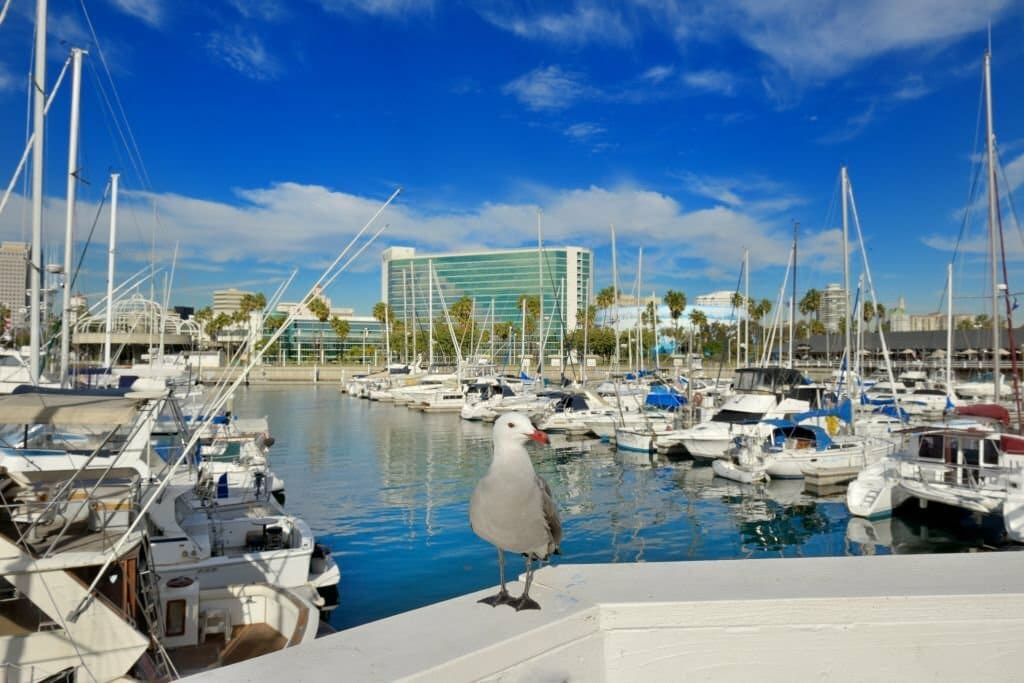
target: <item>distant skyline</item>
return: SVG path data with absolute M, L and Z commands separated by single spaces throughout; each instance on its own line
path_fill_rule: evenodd
M 554 4 L 402 0 L 214 0 L 202 4 L 155 0 L 49 0 L 48 87 L 52 87 L 71 45 L 85 48 L 76 254 L 95 225 L 76 289 L 96 300 L 105 288 L 108 216 L 101 202 L 110 170 L 123 174 L 117 274 L 123 280 L 156 259 L 160 292 L 177 244 L 171 303 L 199 308 L 212 303 L 212 290 L 232 287 L 271 295 L 296 267 L 299 271 L 284 300 L 297 300 L 382 202 L 400 185 L 404 192 L 375 225 L 389 226 L 374 246 L 326 292 L 334 303 L 367 315 L 379 297 L 380 251 L 389 246 L 412 246 L 424 253 L 535 246 L 538 207 L 546 244 L 588 246 L 596 255 L 595 291 L 611 283 L 610 224 L 615 224 L 621 289 L 633 291 L 638 249 L 643 247 L 643 293 L 684 290 L 689 298 L 737 286 L 744 246 L 750 249 L 751 295 L 777 299 L 795 221 L 799 223 L 798 291 L 842 282 L 838 177 L 840 164 L 848 164 L 878 298 L 891 308 L 902 295 L 911 314 L 943 309 L 946 264 L 959 240 L 954 286 L 957 312 L 987 313 L 988 276 L 983 176 L 970 194 L 985 133 L 981 109 L 981 65 L 991 23 L 995 124 L 1005 182 L 1003 216 L 1011 291 L 1024 293 L 1024 239 L 1013 214 L 1024 198 L 1024 2 L 941 0 L 798 2 L 571 1 Z M 0 185 L 6 186 L 24 147 L 35 2 L 14 0 L 0 33 Z M 47 120 L 45 252 L 62 254 L 69 85 L 65 80 Z M 23 181 L 0 219 L 0 239 L 26 241 L 30 233 Z M 853 280 L 862 270 L 860 253 L 853 250 Z M 967 205 L 972 218 L 960 232 Z

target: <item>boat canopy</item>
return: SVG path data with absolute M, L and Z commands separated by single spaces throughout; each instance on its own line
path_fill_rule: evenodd
M 89 394 L 56 394 L 32 392 L 0 396 L 0 423 L 27 425 L 47 424 L 84 425 L 127 425 L 133 422 L 142 404 L 155 396 L 150 395 L 138 396 L 129 395 L 112 397 Z
M 815 450 L 822 451 L 827 449 L 831 445 L 832 441 L 827 432 L 824 428 L 814 425 L 790 425 L 776 428 L 773 433 L 773 442 L 778 445 L 781 445 L 780 440 L 794 439 L 800 442 L 811 442 L 807 446 L 813 445 Z
M 1001 422 L 1005 427 L 1009 425 L 1010 418 L 1008 410 L 1002 406 L 995 404 L 976 404 L 956 407 L 956 414 L 963 416 L 982 417 L 997 420 Z
M 761 391 L 775 393 L 787 390 L 793 386 L 803 384 L 803 376 L 798 370 L 786 368 L 770 367 L 762 368 L 745 368 L 737 370 L 737 376 L 735 384 L 735 388 L 740 391 Z

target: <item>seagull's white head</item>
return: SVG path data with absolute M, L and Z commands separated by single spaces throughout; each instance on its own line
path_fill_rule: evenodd
M 499 416 L 495 421 L 493 439 L 495 445 L 502 444 L 523 444 L 528 440 L 532 440 L 545 444 L 549 441 L 545 432 L 537 430 L 527 416 L 520 413 L 513 412 Z

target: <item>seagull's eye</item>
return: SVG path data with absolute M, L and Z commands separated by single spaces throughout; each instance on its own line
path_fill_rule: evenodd
M 509 422 L 508 425 L 510 428 L 514 428 L 515 426 L 514 422 Z

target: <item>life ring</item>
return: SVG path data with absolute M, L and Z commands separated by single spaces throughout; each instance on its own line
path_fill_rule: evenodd
M 703 395 L 699 393 L 693 396 L 693 402 L 696 407 L 700 407 L 703 402 Z

